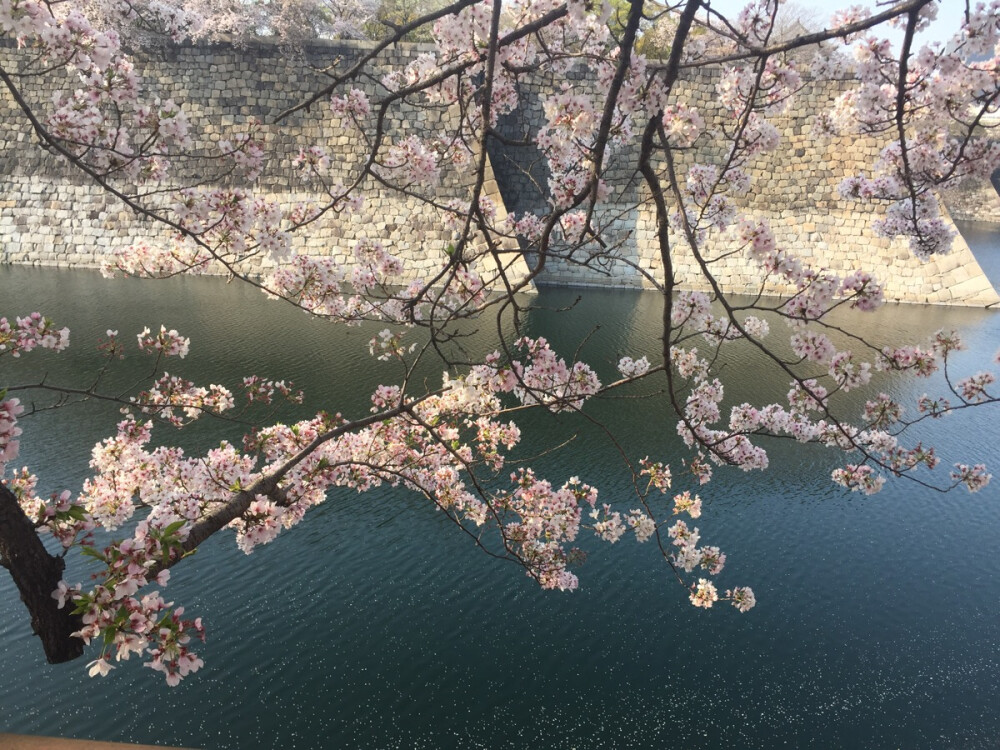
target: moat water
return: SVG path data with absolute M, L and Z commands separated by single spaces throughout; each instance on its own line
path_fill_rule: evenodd
M 205 748 L 607 748 L 835 747 L 996 748 L 1000 732 L 1000 496 L 997 481 L 978 495 L 938 492 L 898 480 L 874 497 L 853 496 L 828 481 L 839 457 L 821 448 L 773 440 L 769 471 L 718 470 L 703 495 L 702 539 L 729 554 L 719 586 L 752 585 L 759 605 L 745 616 L 728 607 L 696 611 L 651 547 L 626 539 L 614 546 L 592 544 L 577 593 L 541 592 L 517 567 L 489 559 L 417 497 L 404 491 L 337 492 L 305 522 L 248 557 L 222 532 L 176 569 L 164 594 L 206 621 L 205 668 L 175 689 L 136 663 L 122 663 L 105 679 L 87 677 L 84 661 L 47 666 L 9 579 L 0 575 L 0 731 Z M 65 354 L 0 362 L 0 382 L 84 382 L 97 363 L 92 343 L 110 327 L 128 334 L 164 323 L 192 337 L 192 354 L 170 370 L 203 381 L 233 383 L 247 373 L 290 378 L 307 392 L 306 408 L 361 414 L 373 385 L 393 377 L 367 355 L 372 329 L 343 329 L 318 322 L 242 286 L 215 279 L 180 279 L 165 283 L 107 282 L 94 273 L 0 267 L 1 315 L 41 310 L 72 329 L 73 345 Z M 529 312 L 527 326 L 568 354 L 576 350 L 608 380 L 618 357 L 655 350 L 660 302 L 654 295 L 588 289 L 572 313 Z M 40 474 L 43 492 L 80 487 L 93 442 L 113 432 L 117 413 L 88 405 L 42 413 L 23 422 L 22 459 Z M 629 507 L 626 478 L 605 434 L 578 417 L 533 415 L 524 456 L 553 441 L 568 444 L 534 463 L 557 484 L 575 474 L 598 486 L 606 500 Z M 954 365 L 962 375 L 988 366 L 1000 346 L 1000 312 L 915 306 L 894 306 L 848 321 L 878 341 L 919 340 L 941 327 L 956 328 L 970 345 Z M 632 456 L 685 457 L 661 397 L 598 400 L 589 407 Z M 932 425 L 943 461 L 983 461 L 1000 476 L 998 410 L 981 408 Z M 726 365 L 728 401 L 781 396 L 788 386 L 747 349 L 736 347 Z M 205 422 L 181 437 L 192 447 L 240 437 L 238 426 Z M 934 391 L 941 381 L 905 380 L 892 387 L 901 398 Z M 578 292 L 549 289 L 537 301 L 552 309 L 573 302 Z M 86 571 L 74 555 L 69 577 Z

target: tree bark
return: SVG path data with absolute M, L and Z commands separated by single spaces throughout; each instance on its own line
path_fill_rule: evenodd
M 16 496 L 6 485 L 0 482 L 0 564 L 7 568 L 31 617 L 32 630 L 41 639 L 47 660 L 51 663 L 61 663 L 77 658 L 83 654 L 84 642 L 70 635 L 82 627 L 81 616 L 71 614 L 73 606 L 68 603 L 61 610 L 52 595 L 61 579 L 65 564 L 64 559 L 48 553 L 31 521 L 22 510 Z

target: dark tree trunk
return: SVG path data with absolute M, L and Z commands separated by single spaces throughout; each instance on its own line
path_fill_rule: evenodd
M 41 639 L 47 660 L 51 663 L 61 663 L 77 658 L 83 653 L 83 641 L 70 635 L 82 627 L 80 616 L 71 614 L 72 606 L 68 603 L 61 610 L 52 595 L 61 579 L 65 564 L 63 559 L 48 553 L 32 523 L 22 510 L 15 495 L 6 485 L 0 482 L 0 564 L 8 569 L 30 614 L 33 632 Z

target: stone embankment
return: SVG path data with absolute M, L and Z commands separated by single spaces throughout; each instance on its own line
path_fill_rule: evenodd
M 923 263 L 912 255 L 905 241 L 878 237 L 870 226 L 884 208 L 845 200 L 837 192 L 843 178 L 871 170 L 884 143 L 871 136 L 818 137 L 813 128 L 817 114 L 828 110 L 836 97 L 850 85 L 847 81 L 809 81 L 785 113 L 770 118 L 782 135 L 779 150 L 752 162 L 753 187 L 747 197 L 736 200 L 741 210 L 768 222 L 781 246 L 815 267 L 844 275 L 856 269 L 868 270 L 884 283 L 887 299 L 907 302 L 983 306 L 1000 304 L 999 297 L 953 223 L 950 211 L 959 219 L 1000 222 L 1000 197 L 991 185 L 966 187 L 943 196 L 944 219 L 957 233 L 951 252 Z M 564 284 L 594 284 L 647 288 L 664 274 L 656 237 L 655 213 L 645 185 L 635 170 L 637 153 L 618 157 L 621 167 L 611 172 L 612 198 L 597 219 L 605 228 L 605 241 L 617 251 L 615 260 L 586 263 L 586 248 L 569 259 L 548 258 L 541 282 Z M 503 147 L 490 151 L 508 211 L 524 212 L 544 199 L 538 188 L 546 184 L 547 174 L 540 165 L 539 155 L 531 146 L 519 150 Z M 709 271 L 724 291 L 751 294 L 787 294 L 795 290 L 775 280 L 761 281 L 761 272 L 745 253 L 731 254 L 732 246 L 709 234 L 704 254 Z M 721 130 L 724 124 L 717 100 L 715 75 L 705 72 L 684 79 L 681 99 L 697 106 L 711 129 Z M 671 259 L 676 280 L 682 288 L 710 289 L 709 280 L 682 237 L 671 230 Z M 533 132 L 542 125 L 542 100 L 557 81 L 534 80 L 526 104 L 503 123 L 512 135 Z M 679 172 L 683 180 L 684 166 L 694 163 L 722 164 L 726 145 L 702 139 L 694 150 L 679 154 Z
M 816 267 L 843 274 L 857 268 L 872 271 L 885 285 L 887 298 L 908 302 L 985 306 L 1000 304 L 999 297 L 961 237 L 956 238 L 952 252 L 923 263 L 913 257 L 903 241 L 880 238 L 870 228 L 876 209 L 841 199 L 836 188 L 844 177 L 870 169 L 882 145 L 874 138 L 857 136 L 819 138 L 812 133 L 814 120 L 848 84 L 840 81 L 810 81 L 787 112 L 774 119 L 783 139 L 779 151 L 753 163 L 754 188 L 740 207 L 769 222 L 780 244 Z M 155 228 L 41 149 L 5 89 L 0 94 L 0 262 L 95 267 L 112 249 L 149 236 Z M 208 152 L 252 116 L 269 123 L 277 113 L 302 100 L 325 81 L 322 66 L 355 59 L 362 45 L 331 42 L 308 51 L 313 71 L 264 43 L 237 50 L 225 45 L 168 47 L 137 61 L 140 74 L 162 96 L 184 102 L 193 123 L 214 123 L 201 137 Z M 372 182 L 365 208 L 357 215 L 330 215 L 296 240 L 296 251 L 331 256 L 350 266 L 352 246 L 359 237 L 377 238 L 404 260 L 410 277 L 425 276 L 441 266 L 441 256 L 452 238 L 441 211 L 423 198 L 437 203 L 470 195 L 469 165 L 447 169 L 437 192 L 421 197 L 385 190 Z M 655 218 L 645 188 L 634 169 L 634 154 L 624 153 L 608 176 L 613 197 L 598 216 L 611 249 L 587 258 L 586 248 L 568 259 L 550 258 L 538 283 L 646 288 L 664 273 L 655 239 Z M 331 180 L 348 182 L 363 152 L 363 143 L 321 103 L 266 129 L 270 146 L 292 154 L 315 143 L 324 143 L 332 154 Z M 503 211 L 536 211 L 545 204 L 546 171 L 535 148 L 493 144 L 488 151 L 492 163 L 484 189 Z M 725 292 L 780 294 L 791 291 L 773 280 L 761 282 L 761 273 L 744 253 L 729 254 L 720 239 L 709 236 L 705 256 L 711 274 Z M 559 82 L 537 77 L 524 84 L 522 107 L 501 122 L 501 130 L 514 141 L 540 127 L 544 94 Z M 956 218 L 1000 221 L 1000 199 L 990 186 L 950 192 L 943 202 Z M 287 162 L 268 166 L 258 188 L 265 197 L 288 206 L 310 197 L 298 174 Z M 713 74 L 703 73 L 685 80 L 683 97 L 701 108 L 711 128 L 720 126 Z M 454 113 L 404 104 L 389 130 L 395 135 L 421 132 Z M 683 288 L 707 288 L 710 283 L 696 260 L 680 241 L 673 243 L 674 275 Z M 681 164 L 721 161 L 724 145 L 706 143 L 681 156 Z M 502 242 L 512 281 L 522 278 L 527 269 L 509 240 Z M 401 44 L 384 64 L 402 64 L 419 50 Z M 14 50 L 0 46 L 0 64 L 8 67 Z M 31 91 L 36 100 L 51 97 L 53 90 Z M 374 75 L 364 84 L 374 91 L 379 84 Z
M 171 165 L 179 183 L 202 181 L 201 169 L 218 170 L 221 141 L 234 139 L 252 117 L 262 122 L 268 152 L 282 157 L 269 159 L 254 187 L 254 196 L 286 207 L 321 202 L 325 186 L 315 179 L 307 182 L 291 162 L 301 149 L 320 144 L 331 154 L 326 185 L 353 185 L 368 154 L 365 142 L 346 122 L 332 114 L 327 100 L 273 124 L 277 114 L 302 102 L 329 81 L 322 71 L 334 60 L 351 61 L 367 48 L 365 44 L 347 41 L 315 46 L 305 59 L 291 58 L 275 45 L 260 43 L 237 49 L 229 45 L 181 45 L 149 50 L 134 58 L 137 72 L 151 96 L 182 102 L 192 126 L 206 129 L 193 133 L 199 161 Z M 107 193 L 93 187 L 83 174 L 38 147 L 38 140 L 5 87 L 0 87 L 0 262 L 53 266 L 98 267 L 109 253 L 133 243 L 163 237 L 163 231 Z M 386 189 L 369 175 L 360 185 L 365 202 L 360 211 L 329 212 L 293 237 L 293 250 L 309 255 L 330 256 L 349 269 L 354 263 L 353 248 L 359 239 L 379 240 L 388 251 L 404 260 L 404 282 L 430 278 L 440 270 L 455 232 L 447 227 L 442 205 L 471 196 L 474 153 L 468 153 L 468 164 L 443 168 L 440 185 L 427 191 Z M 418 108 L 406 103 L 384 123 L 387 138 L 399 139 L 457 117 L 453 108 Z M 504 261 L 507 280 L 515 284 L 529 273 L 515 240 L 493 236 L 493 244 Z M 51 82 L 43 89 L 36 79 L 24 79 L 24 94 L 33 104 L 50 100 L 60 87 Z M 382 60 L 386 69 L 407 64 L 418 50 L 416 45 L 401 45 Z M 482 194 L 494 199 L 503 220 L 503 203 L 488 163 Z M 0 45 L 0 66 L 13 70 L 14 49 Z M 372 95 L 383 91 L 375 77 L 367 76 L 357 85 Z M 270 259 L 254 258 L 243 266 L 250 274 L 266 270 Z M 489 259 L 482 260 L 484 279 L 496 274 Z M 221 185 L 239 189 L 239 181 L 230 178 Z M 479 235 L 473 245 L 485 249 L 486 239 Z M 75 85 L 70 77 L 59 82 L 64 88 Z M 144 202 L 159 206 L 155 197 Z

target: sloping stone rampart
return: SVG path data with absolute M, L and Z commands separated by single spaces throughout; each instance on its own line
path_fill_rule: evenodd
M 815 267 L 844 275 L 855 269 L 869 270 L 884 284 L 887 299 L 908 302 L 983 306 L 1000 304 L 1000 298 L 959 233 L 950 252 L 923 263 L 912 255 L 905 241 L 877 237 L 870 224 L 885 209 L 842 199 L 837 191 L 842 178 L 870 171 L 884 142 L 873 136 L 816 137 L 812 127 L 818 113 L 828 110 L 835 98 L 850 85 L 849 81 L 809 81 L 786 113 L 769 117 L 781 134 L 781 145 L 775 153 L 759 157 L 751 163 L 752 188 L 748 195 L 735 201 L 742 211 L 768 222 L 781 246 Z M 608 179 L 613 197 L 596 218 L 608 244 L 616 249 L 616 259 L 587 262 L 588 248 L 576 250 L 571 259 L 549 258 L 538 283 L 604 285 L 644 288 L 652 286 L 649 276 L 661 280 L 664 271 L 657 246 L 655 212 L 645 185 L 637 171 L 638 145 L 633 143 L 628 154 L 613 155 Z M 492 159 L 509 212 L 531 211 L 540 199 L 548 178 L 543 159 L 534 147 L 503 147 L 492 150 Z M 773 279 L 761 284 L 761 273 L 746 253 L 732 253 L 732 246 L 709 232 L 704 254 L 714 277 L 724 291 L 751 294 L 788 294 L 795 290 Z M 699 107 L 708 129 L 720 133 L 727 124 L 716 100 L 716 74 L 705 70 L 681 80 L 680 99 Z M 954 204 L 962 219 L 989 220 L 994 214 L 1000 220 L 1000 199 L 991 185 L 952 192 L 944 196 L 945 220 L 956 230 L 947 210 Z M 521 108 L 502 123 L 512 139 L 537 130 L 543 122 L 542 104 L 547 91 L 557 90 L 558 81 L 535 78 Z M 680 288 L 709 289 L 710 284 L 683 238 L 671 230 L 672 266 Z M 701 139 L 693 150 L 677 153 L 678 171 L 683 182 L 686 167 L 694 163 L 721 164 L 725 159 L 726 139 Z
M 771 224 L 779 242 L 817 267 L 844 273 L 859 267 L 873 272 L 884 282 L 888 299 L 910 302 L 993 306 L 1000 299 L 960 236 L 950 254 L 922 263 L 912 257 L 904 242 L 876 237 L 870 227 L 874 209 L 840 199 L 836 187 L 844 177 L 870 168 L 881 145 L 874 137 L 817 138 L 811 133 L 814 119 L 848 83 L 835 81 L 810 82 L 787 113 L 773 119 L 783 138 L 778 152 L 753 162 L 754 187 L 741 206 Z M 92 186 L 78 173 L 39 149 L 6 90 L 0 93 L 0 262 L 96 267 L 110 250 L 150 235 L 153 227 Z M 214 122 L 220 130 L 202 134 L 207 149 L 230 134 L 222 131 L 255 116 L 266 122 L 322 84 L 324 78 L 269 44 L 256 44 L 240 50 L 225 45 L 168 47 L 136 61 L 146 84 L 186 105 L 193 123 Z M 624 154 L 607 177 L 614 197 L 600 216 L 614 250 L 612 259 L 579 253 L 571 262 L 550 258 L 539 283 L 646 287 L 663 272 L 655 241 L 655 219 L 631 154 Z M 440 213 L 416 198 L 374 187 L 360 216 L 329 216 L 297 239 L 296 251 L 335 257 L 350 266 L 352 245 L 360 237 L 378 238 L 403 259 L 412 277 L 423 276 L 441 266 L 441 254 L 452 239 Z M 535 148 L 492 144 L 489 154 L 492 164 L 485 187 L 502 211 L 536 211 L 545 204 L 545 169 Z M 335 156 L 334 175 L 348 180 L 364 149 L 352 132 L 336 122 L 323 102 L 298 114 L 267 130 L 270 143 L 286 154 L 315 143 L 325 144 Z M 706 257 L 725 292 L 760 293 L 760 273 L 745 254 L 729 254 L 709 236 Z M 523 106 L 501 122 L 501 130 L 513 141 L 538 130 L 543 96 L 561 82 L 536 77 L 522 87 Z M 308 197 L 288 162 L 268 165 L 259 186 L 266 196 L 288 205 Z M 714 75 L 706 71 L 684 80 L 682 97 L 702 108 L 711 128 L 719 128 Z M 392 134 L 421 133 L 452 113 L 406 105 L 390 126 Z M 673 260 L 675 276 L 683 288 L 705 288 L 708 283 L 690 252 L 675 236 Z M 994 209 L 983 193 L 944 196 L 959 218 L 987 218 Z M 320 67 L 355 58 L 361 46 L 355 43 L 331 43 L 309 50 L 308 61 Z M 447 171 L 434 200 L 469 196 L 470 168 Z M 722 161 L 724 143 L 701 139 L 706 144 L 680 156 L 681 164 Z M 421 49 L 401 44 L 390 52 L 386 65 L 402 65 Z M 767 281 L 763 293 L 788 293 L 788 287 Z M 522 261 L 510 272 L 516 279 L 527 270 Z M 52 91 L 31 91 L 35 99 L 51 97 Z M 0 46 L 5 65 L 13 51 Z M 365 85 L 373 90 L 379 84 L 371 77 Z M 587 85 L 581 76 L 574 85 Z

